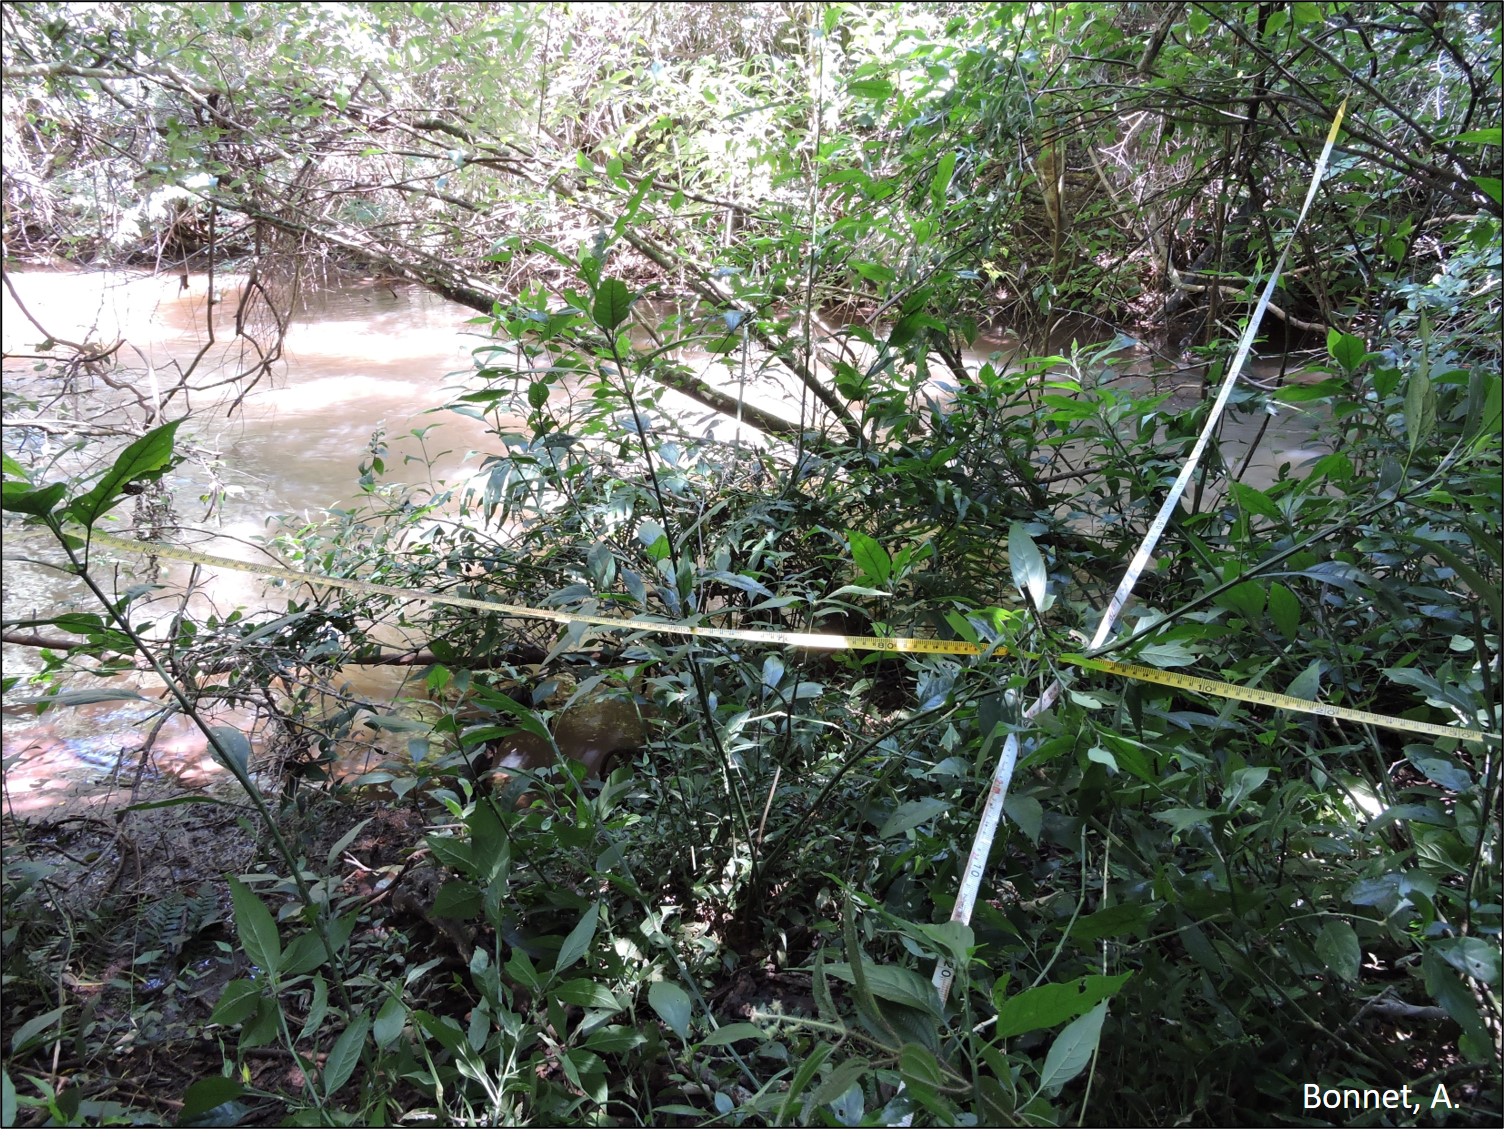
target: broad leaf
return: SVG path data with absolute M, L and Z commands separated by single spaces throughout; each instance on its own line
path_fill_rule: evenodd
M 182 1107 L 178 1115 L 179 1124 L 197 1118 L 240 1096 L 246 1089 L 240 1082 L 232 1078 L 217 1075 L 200 1079 L 188 1087 L 182 1098 Z
M 871 583 L 887 584 L 892 572 L 892 561 L 882 545 L 875 539 L 854 531 L 847 531 L 846 535 L 854 562 L 862 573 L 862 578 Z
M 0 503 L 5 511 L 41 518 L 50 514 L 56 506 L 67 494 L 67 485 L 59 482 L 39 489 L 28 483 L 6 481 L 0 488 Z
M 1333 974 L 1347 982 L 1353 982 L 1357 980 L 1361 964 L 1361 950 L 1358 938 L 1351 925 L 1345 921 L 1331 920 L 1324 924 L 1317 937 L 1315 947 L 1317 953 Z
M 322 1084 L 326 1096 L 334 1094 L 344 1086 L 351 1076 L 360 1060 L 365 1038 L 370 1028 L 370 1016 L 364 1012 L 344 1030 L 329 1051 L 322 1074 Z
M 1084 1071 L 1096 1050 L 1107 1010 L 1105 1001 L 1088 1013 L 1069 1025 L 1056 1039 L 1049 1050 L 1040 1074 L 1040 1093 L 1052 1097 L 1061 1087 Z
M 210 743 L 211 755 L 243 781 L 249 781 L 250 743 L 240 729 L 234 726 L 217 726 L 210 729 Z
M 1008 555 L 1015 587 L 1026 597 L 1032 599 L 1034 607 L 1042 612 L 1045 608 L 1047 577 L 1044 559 L 1039 549 L 1023 524 L 1015 520 L 1010 528 L 1008 544 Z
M 175 433 L 182 419 L 163 424 L 147 433 L 123 450 L 110 469 L 91 490 L 73 501 L 67 509 L 67 514 L 85 527 L 89 527 L 125 493 L 126 485 L 136 480 L 154 478 L 170 470 L 174 463 L 173 449 Z
M 609 278 L 602 283 L 597 291 L 591 313 L 592 318 L 598 326 L 607 331 L 613 331 L 630 317 L 632 298 L 631 292 L 624 282 L 615 278 Z
M 996 1034 L 1000 1038 L 1006 1038 L 1038 1029 L 1047 1029 L 1084 1014 L 1118 993 L 1131 976 L 1131 972 L 1114 976 L 1089 975 L 1072 982 L 1046 984 L 1032 988 L 1006 1001 L 998 1012 Z
M 945 812 L 949 806 L 947 801 L 931 797 L 926 797 L 919 800 L 901 804 L 881 827 L 879 834 L 879 839 L 888 839 L 906 832 L 923 824 Z
M 692 1008 L 690 997 L 682 987 L 670 981 L 660 980 L 650 985 L 648 998 L 650 1006 L 681 1039 L 687 1041 Z
M 232 896 L 236 926 L 242 946 L 253 963 L 264 970 L 271 972 L 280 969 L 282 953 L 276 922 L 267 907 L 251 889 L 234 876 L 226 875 Z
M 593 941 L 597 927 L 599 915 L 599 907 L 592 903 L 587 909 L 561 946 L 554 969 L 556 973 L 563 971 L 584 957 Z

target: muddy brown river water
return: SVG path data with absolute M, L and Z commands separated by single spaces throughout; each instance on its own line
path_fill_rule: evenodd
M 474 476 L 490 436 L 484 424 L 436 408 L 466 383 L 482 327 L 470 323 L 477 314 L 412 286 L 367 280 L 308 294 L 293 312 L 282 361 L 249 392 L 230 382 L 193 397 L 194 415 L 177 436 L 207 462 L 188 461 L 169 477 L 174 506 L 195 550 L 263 562 L 255 548 L 284 518 L 316 520 L 329 508 L 358 502 L 357 467 L 378 430 L 386 436 L 386 479 L 429 488 Z M 64 394 L 59 381 L 29 371 L 45 338 L 106 345 L 125 339 L 118 360 L 136 371 L 136 387 L 150 404 L 205 347 L 208 281 L 142 274 L 30 271 L 9 275 L 21 302 L 4 293 L 5 451 L 33 469 L 71 475 L 93 468 L 123 447 L 124 438 L 89 434 L 124 422 L 130 396 L 85 376 Z M 5 800 L 13 811 L 32 814 L 86 801 L 119 799 L 119 782 L 136 779 L 118 765 L 143 738 L 141 705 L 105 701 L 33 716 L 21 700 L 29 689 L 24 679 L 10 695 L 4 716 Z M 33 560 L 46 557 L 47 544 L 7 519 L 2 613 L 8 620 L 87 607 L 78 582 Z M 177 787 L 207 785 L 219 775 L 194 732 L 173 718 L 155 743 L 156 769 L 145 778 Z M 1299 466 L 1322 454 L 1310 442 L 1316 423 L 1293 409 L 1264 430 L 1245 479 L 1267 485 L 1281 462 Z M 237 283 L 221 279 L 222 295 L 214 312 L 217 340 L 199 360 L 195 381 L 221 382 L 246 368 L 245 346 L 231 335 Z M 194 607 L 201 612 L 252 606 L 266 595 L 261 579 L 231 571 L 216 571 L 198 581 Z M 1256 439 L 1263 417 L 1233 415 L 1220 433 L 1225 456 L 1236 465 Z M 1123 383 L 1183 385 L 1189 402 L 1201 378 L 1187 371 L 1168 378 L 1145 357 Z M 378 700 L 396 696 L 400 670 L 362 670 L 359 684 Z M 5 645 L 4 676 L 27 679 L 39 665 L 37 650 Z M 747 399 L 788 412 L 792 390 L 774 387 L 747 391 Z M 1013 349 L 1004 339 L 982 339 L 969 355 L 972 362 Z M 696 426 L 727 439 L 741 430 L 724 418 L 698 419 Z M 187 567 L 164 566 L 161 582 L 186 586 Z M 185 411 L 180 400 L 163 409 L 169 418 Z

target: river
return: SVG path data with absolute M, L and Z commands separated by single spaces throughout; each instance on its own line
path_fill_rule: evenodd
M 318 520 L 327 509 L 360 501 L 356 470 L 376 433 L 385 435 L 387 480 L 430 488 L 474 475 L 492 439 L 485 425 L 439 407 L 472 382 L 470 350 L 482 343 L 474 313 L 412 285 L 354 279 L 304 295 L 296 305 L 274 373 L 251 388 L 224 380 L 246 369 L 246 342 L 231 336 L 239 282 L 221 279 L 217 304 L 211 307 L 208 280 L 122 272 L 22 271 L 8 275 L 20 299 L 3 295 L 5 451 L 33 469 L 69 475 L 92 469 L 123 446 L 125 437 L 96 434 L 124 424 L 132 398 L 85 374 L 64 393 L 60 380 L 28 371 L 46 338 L 107 346 L 124 338 L 118 361 L 135 370 L 143 408 L 174 386 L 180 368 L 199 357 L 193 380 L 216 385 L 194 397 L 194 415 L 177 437 L 192 457 L 167 480 L 178 520 L 192 530 L 173 539 L 209 553 L 266 562 L 254 549 L 286 519 Z M 118 765 L 143 738 L 141 706 L 109 701 L 32 715 L 21 700 L 28 690 L 24 680 L 9 694 L 4 718 L 6 803 L 13 811 L 35 815 L 68 803 L 119 798 L 118 782 L 133 779 L 134 767 Z M 78 581 L 34 561 L 49 551 L 41 536 L 21 534 L 8 518 L 2 610 L 7 620 L 85 607 Z M 1278 416 L 1259 438 L 1262 415 L 1230 415 L 1220 435 L 1225 458 L 1237 466 L 1257 439 L 1246 481 L 1267 486 L 1280 463 L 1305 463 L 1321 454 L 1310 442 L 1317 424 L 1302 413 Z M 197 787 L 218 776 L 195 732 L 172 723 L 157 740 L 152 780 Z M 264 583 L 248 574 L 219 570 L 196 581 L 193 608 L 198 614 L 248 607 L 264 596 Z M 1201 379 L 1197 372 L 1164 373 L 1142 356 L 1121 382 L 1183 386 L 1179 401 L 1193 401 Z M 26 679 L 41 662 L 36 649 L 4 646 L 4 676 Z M 389 671 L 363 671 L 361 683 L 376 701 L 394 696 L 401 676 Z M 969 364 L 1014 350 L 1005 338 L 983 337 L 967 355 Z M 788 392 L 748 391 L 748 399 L 788 413 Z M 166 565 L 160 581 L 186 588 L 187 567 Z M 714 434 L 728 439 L 740 429 L 721 417 Z M 165 619 L 172 611 L 166 601 L 142 614 Z M 217 337 L 205 353 L 205 329 L 212 316 Z M 180 400 L 163 410 L 167 416 L 183 414 Z M 688 403 L 672 394 L 665 404 L 683 409 Z

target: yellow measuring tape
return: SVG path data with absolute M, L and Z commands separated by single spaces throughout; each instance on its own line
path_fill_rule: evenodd
M 574 614 L 304 572 L 94 532 L 89 541 L 110 549 L 145 554 L 154 557 L 345 590 L 542 620 L 564 625 L 581 624 L 687 637 L 700 637 L 811 649 L 975 656 L 986 648 L 963 641 L 925 638 L 860 636 L 727 628 L 663 621 Z M 1410 719 L 1366 712 L 1140 665 L 1068 654 L 1060 656 L 1060 663 L 1185 690 L 1302 713 L 1320 715 L 1407 732 L 1483 743 L 1489 737 L 1478 729 L 1436 725 Z M 998 647 L 993 653 L 1007 654 L 1006 648 Z
M 1074 654 L 1065 654 L 1058 659 L 1063 663 L 1134 679 L 1225 698 L 1269 706 L 1295 712 L 1326 716 L 1401 731 L 1480 742 L 1486 741 L 1488 736 L 1479 730 L 1453 726 L 1441 726 L 1409 719 L 1357 710 L 1238 685 L 1226 682 L 1189 676 L 1142 665 L 1089 658 Z

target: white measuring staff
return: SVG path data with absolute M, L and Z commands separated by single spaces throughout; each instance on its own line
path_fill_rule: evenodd
M 1326 168 L 1345 110 L 1346 98 L 1336 113 L 1315 168 L 1302 208 L 1247 325 L 1205 425 L 1153 523 L 1148 530 L 1104 613 L 1088 648 L 1088 653 L 1104 645 L 1195 471 L 1224 410 L 1279 279 L 1289 251 L 1313 201 Z M 963 875 L 950 919 L 969 925 L 990 850 L 1003 810 L 1020 751 L 1017 733 L 1009 733 L 996 767 L 976 835 Z M 1055 680 L 1024 713 L 1021 720 L 1026 724 L 1053 705 L 1062 691 L 1061 681 Z M 956 974 L 952 965 L 941 959 L 931 980 L 945 1003 Z

